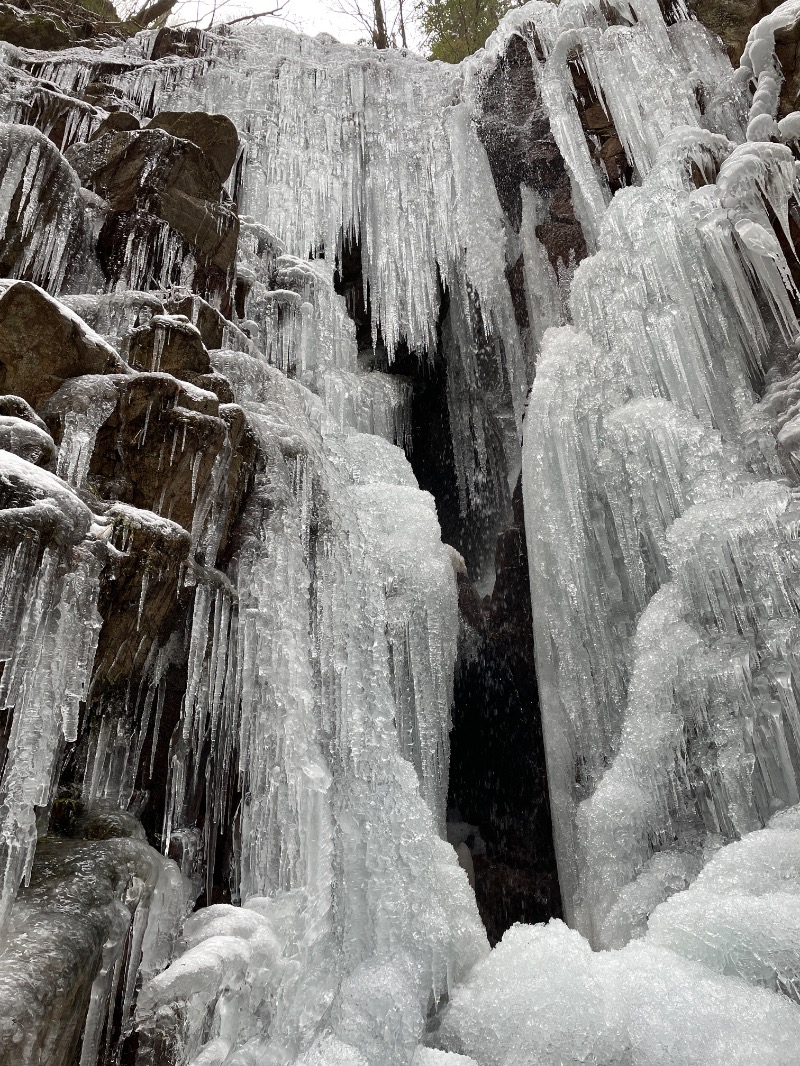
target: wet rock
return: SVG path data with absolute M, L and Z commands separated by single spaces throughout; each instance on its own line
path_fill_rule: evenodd
M 554 269 L 558 273 L 559 267 L 563 268 L 580 262 L 587 254 L 587 247 L 581 226 L 577 223 L 553 222 L 547 222 L 536 227 L 536 234 L 546 250 L 550 261 Z
M 137 131 L 140 127 L 139 120 L 133 115 L 125 111 L 115 111 L 108 115 L 100 124 L 93 134 L 91 140 L 95 140 L 110 133 L 117 132 L 130 132 Z
M 29 421 L 18 417 L 0 414 L 0 449 L 11 452 L 33 464 L 46 467 L 52 464 L 56 454 L 54 442 L 48 433 Z
M 182 58 L 196 58 L 204 54 L 206 50 L 205 37 L 204 32 L 194 26 L 184 29 L 177 29 L 170 27 L 164 27 L 158 31 L 150 57 L 155 60 L 168 56 L 174 56 Z
M 186 372 L 202 376 L 211 370 L 210 360 L 199 330 L 185 316 L 171 315 L 154 315 L 146 325 L 136 328 L 130 336 L 127 353 L 130 364 L 138 370 L 149 371 L 163 371 L 179 377 Z
M 238 217 L 222 185 L 220 170 L 226 158 L 225 151 L 211 156 L 190 140 L 180 139 L 159 128 L 129 131 L 110 131 L 86 143 L 74 145 L 66 154 L 84 185 L 108 201 L 110 213 L 99 236 L 98 253 L 104 273 L 111 282 L 123 280 L 130 288 L 169 287 L 181 278 L 180 269 L 192 255 L 197 261 L 192 288 L 227 311 L 231 305 L 228 291 L 232 283 L 239 229 Z M 181 240 L 171 256 L 163 253 L 171 231 Z M 133 247 L 139 251 L 135 258 L 131 254 Z
M 16 394 L 37 410 L 68 379 L 81 375 L 125 372 L 129 369 L 114 349 L 65 306 L 52 298 L 35 285 L 25 282 L 17 282 L 8 286 L 0 297 L 0 391 Z
M 235 162 L 239 146 L 237 130 L 230 119 L 222 115 L 212 115 L 201 111 L 195 112 L 161 112 L 148 123 L 147 129 L 161 129 L 177 138 L 190 141 L 199 148 L 211 162 L 221 183 L 226 181 Z
M 184 316 L 198 329 L 205 347 L 210 350 L 222 348 L 227 346 L 224 341 L 226 330 L 232 325 L 222 316 L 218 310 L 196 295 L 188 294 L 172 296 L 165 304 L 165 309 L 171 314 Z
M 501 204 L 516 227 L 521 222 L 521 201 L 520 188 L 524 183 L 534 186 L 543 194 L 562 185 L 566 178 L 564 163 L 551 132 L 527 45 L 520 37 L 514 35 L 509 42 L 506 53 L 488 79 L 481 98 L 481 115 L 478 127 L 479 135 L 488 155 L 495 184 Z
M 13 277 L 31 281 L 54 293 L 59 292 L 69 269 L 81 271 L 90 252 L 83 237 L 90 232 L 93 218 L 75 173 L 55 146 L 42 132 L 30 126 L 0 122 L 0 198 L 8 206 L 0 236 L 0 277 Z
M 110 534 L 109 542 L 116 551 L 113 564 L 105 573 L 98 609 L 103 621 L 95 661 L 93 692 L 95 698 L 119 681 L 140 676 L 155 641 L 167 638 L 187 604 L 179 595 L 191 547 L 191 537 L 184 528 L 149 512 L 117 502 L 105 514 Z
M 734 67 L 738 66 L 750 30 L 760 18 L 774 10 L 779 4 L 780 0 L 689 0 L 688 7 L 696 17 L 721 38 Z
M 93 983 L 103 967 L 110 980 L 116 961 L 123 955 L 135 915 L 144 926 L 157 885 L 171 892 L 176 921 L 181 908 L 180 879 L 175 867 L 153 850 L 129 824 L 133 820 L 122 812 L 110 820 L 105 811 L 90 812 L 80 820 L 75 839 L 48 837 L 39 842 L 29 885 L 21 891 L 0 949 L 0 1066 L 17 1066 L 23 1061 L 49 1066 L 74 1066 L 80 1055 L 80 1043 L 88 1013 L 92 1027 L 87 1043 L 100 1042 L 104 1019 L 88 1010 Z M 92 838 L 92 827 L 106 830 L 101 838 Z M 87 839 L 76 838 L 86 830 Z
M 535 668 L 527 557 L 523 521 L 521 487 L 519 481 L 513 495 L 514 523 L 497 538 L 496 577 L 492 593 L 481 601 L 465 573 L 457 573 L 460 615 L 459 656 L 456 667 L 448 806 L 453 814 L 480 828 L 481 848 L 472 850 L 477 903 L 491 942 L 499 940 L 505 930 L 516 921 L 537 922 L 560 916 L 560 901 L 550 818 L 549 799 Z
M 518 229 L 522 220 L 522 189 L 527 186 L 535 189 L 538 203 L 536 235 L 544 246 L 554 270 L 580 262 L 587 254 L 586 243 L 573 209 L 570 179 L 549 125 L 527 43 L 515 35 L 510 40 L 505 54 L 488 79 L 481 97 L 481 116 L 477 129 L 488 156 L 500 202 L 513 225 Z M 524 263 L 519 257 L 507 273 L 518 325 L 523 332 L 529 326 L 525 290 Z M 593 128 L 608 129 L 609 121 L 602 107 L 595 101 L 589 112 L 589 121 Z M 610 158 L 608 165 L 613 169 L 616 163 Z
M 52 541 L 60 545 L 74 545 L 83 540 L 88 534 L 93 518 L 92 512 L 61 479 L 10 451 L 0 450 L 0 539 L 4 544 L 18 543 L 37 534 L 43 542 Z

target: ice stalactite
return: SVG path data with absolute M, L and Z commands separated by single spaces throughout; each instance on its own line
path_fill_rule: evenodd
M 71 167 L 45 136 L 32 127 L 3 123 L 0 129 L 0 157 L 3 173 L 0 189 L 0 248 L 5 267 L 3 273 L 25 278 L 41 285 L 51 292 L 59 292 L 70 267 L 76 267 L 75 259 L 92 205 Z
M 362 1048 L 372 1037 L 361 994 L 375 981 L 400 994 L 399 1034 L 374 1047 L 369 1061 L 404 1062 L 403 1045 L 416 1046 L 430 998 L 437 1002 L 485 949 L 465 876 L 436 832 L 443 826 L 450 700 L 455 643 L 455 581 L 448 551 L 441 545 L 431 501 L 417 489 L 405 458 L 387 442 L 358 434 L 340 437 L 317 397 L 250 356 L 229 353 L 220 360 L 261 444 L 265 461 L 243 520 L 245 535 L 236 566 L 238 628 L 229 632 L 228 655 L 237 665 L 219 684 L 233 687 L 237 721 L 222 721 L 218 744 L 231 743 L 227 731 L 234 728 L 242 785 L 236 880 L 245 915 L 260 932 L 244 928 L 235 908 L 212 908 L 197 919 L 197 941 L 143 993 L 139 1024 L 157 1047 L 163 1012 L 174 1011 L 174 1035 L 185 1061 L 199 1048 L 243 1046 L 251 1054 L 298 1055 L 331 1010 L 332 1027 L 342 1041 Z M 247 978 L 264 937 L 276 957 L 269 1010 L 259 1013 L 265 987 L 248 991 Z M 177 998 L 190 980 L 213 1007 L 210 1020 L 191 1022 Z M 237 1039 L 225 1019 L 218 995 L 232 997 L 245 1023 Z M 227 924 L 231 929 L 224 955 L 216 940 Z M 404 522 L 393 518 L 400 499 Z M 228 706 L 223 694 L 213 704 Z
M 792 411 L 776 368 L 765 404 L 755 407 L 753 389 L 798 330 L 790 230 L 796 195 L 795 163 L 782 144 L 736 144 L 717 133 L 680 127 L 662 130 L 660 148 L 643 171 L 641 188 L 619 191 L 601 217 L 597 253 L 578 268 L 570 296 L 574 326 L 545 335 L 526 423 L 524 478 L 526 495 L 540 506 L 529 514 L 529 536 L 538 664 L 562 889 L 570 919 L 600 946 L 619 946 L 644 932 L 651 909 L 695 878 L 714 841 L 731 840 L 761 827 L 776 808 L 798 802 L 798 722 L 792 682 L 797 609 L 794 593 L 792 493 L 776 481 L 784 472 L 773 439 Z
M 272 233 L 287 256 L 279 259 L 272 292 L 257 283 L 251 287 L 246 317 L 254 319 L 263 333 L 262 344 L 279 345 L 269 356 L 274 365 L 286 365 L 285 345 L 301 333 L 304 341 L 295 350 L 296 373 L 313 368 L 314 343 L 332 320 L 324 282 L 348 240 L 357 241 L 361 250 L 365 298 L 369 298 L 373 343 L 383 340 L 390 364 L 401 341 L 423 361 L 437 349 L 437 322 L 444 292 L 448 294 L 454 326 L 450 333 L 465 374 L 456 374 L 454 387 L 468 391 L 463 405 L 474 408 L 459 439 L 465 500 L 480 498 L 488 478 L 488 496 L 505 501 L 519 469 L 519 432 L 531 367 L 527 367 L 506 279 L 506 230 L 488 163 L 471 119 L 475 74 L 386 53 L 365 64 L 359 54 L 333 42 L 271 32 L 244 44 L 261 74 L 245 79 L 234 62 L 220 61 L 200 83 L 187 79 L 170 104 L 222 111 L 235 121 L 246 144 L 241 183 L 241 209 Z M 335 401 L 344 387 L 355 392 L 342 308 L 336 328 L 322 343 L 340 345 L 314 387 Z M 468 393 L 473 381 L 496 396 L 512 426 L 500 430 L 505 457 L 499 467 L 487 460 L 483 442 L 482 393 Z M 486 387 L 481 349 L 496 367 Z M 383 135 L 388 127 L 395 131 L 391 148 Z M 355 406 L 364 406 L 365 379 Z M 325 261 L 307 262 L 311 250 Z
M 0 830 L 2 845 L 0 884 L 0 922 L 5 923 L 20 883 L 29 876 L 37 838 L 37 808 L 48 808 L 62 739 L 75 740 L 81 700 L 86 698 L 100 626 L 97 605 L 103 551 L 84 540 L 93 518 L 90 511 L 59 479 L 8 452 L 2 452 L 3 524 L 4 611 L 3 671 L 0 680 L 0 700 L 12 717 L 0 791 Z

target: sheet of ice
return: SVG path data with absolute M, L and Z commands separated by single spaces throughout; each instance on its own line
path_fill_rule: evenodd
M 769 403 L 755 410 L 752 383 L 760 381 L 771 353 L 797 334 L 792 275 L 780 241 L 795 194 L 794 166 L 782 144 L 736 146 L 721 136 L 680 126 L 665 138 L 641 187 L 619 191 L 601 221 L 599 253 L 581 263 L 571 289 L 574 326 L 546 333 L 528 409 L 522 466 L 527 518 L 537 658 L 561 884 L 568 917 L 598 944 L 620 944 L 645 922 L 649 907 L 692 878 L 706 833 L 729 839 L 759 826 L 778 805 L 794 804 L 798 777 L 794 698 L 782 679 L 792 668 L 797 614 L 793 596 L 793 520 L 786 489 L 765 479 L 784 474 L 772 434 L 791 423 L 792 385 L 774 386 Z M 676 833 L 680 858 L 650 862 Z M 659 602 L 650 598 L 668 581 L 677 587 Z M 721 694 L 737 712 L 725 718 Z
M 323 1039 L 308 1051 L 311 1061 L 363 1056 L 373 1066 L 406 1063 L 418 1043 L 431 997 L 437 1002 L 487 949 L 471 890 L 451 847 L 436 835 L 443 829 L 447 776 L 449 713 L 457 631 L 456 587 L 450 553 L 442 544 L 433 500 L 419 490 L 403 452 L 378 436 L 340 432 L 318 397 L 265 362 L 242 353 L 216 352 L 213 361 L 230 379 L 265 458 L 246 508 L 228 622 L 221 623 L 219 598 L 211 605 L 198 588 L 183 729 L 190 747 L 200 743 L 210 719 L 218 751 L 236 751 L 244 795 L 236 853 L 238 891 L 245 906 L 265 916 L 281 942 L 278 959 L 253 959 L 238 910 L 226 916 L 226 931 L 216 927 L 216 908 L 203 912 L 208 934 L 148 987 L 140 1002 L 140 1023 L 156 1043 L 166 1031 L 188 1025 L 184 1056 L 228 1054 L 297 1057 L 317 1037 L 329 1015 L 337 1039 Z M 252 989 L 272 988 L 274 1007 L 259 1007 Z M 173 833 L 181 831 L 181 809 L 173 807 Z

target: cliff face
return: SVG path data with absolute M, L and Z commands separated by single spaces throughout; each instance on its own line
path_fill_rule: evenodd
M 733 975 L 798 998 L 793 948 L 765 952 L 746 938 L 779 913 L 751 903 L 740 869 L 773 900 L 777 849 L 795 855 L 796 816 L 769 817 L 797 802 L 799 732 L 792 732 L 793 518 L 796 282 L 793 118 L 796 18 L 783 7 L 745 50 L 758 11 L 697 8 L 742 71 L 736 79 L 720 44 L 678 6 L 529 5 L 508 17 L 482 53 L 455 69 L 274 30 L 232 36 L 163 29 L 117 44 L 23 8 L 0 10 L 0 275 L 0 1020 L 1 1066 L 301 1063 L 307 1066 L 493 1065 L 556 1052 L 560 1061 L 667 1063 L 658 1048 L 686 1047 L 686 1062 L 791 1062 L 798 1029 L 795 1005 L 731 981 Z M 565 926 L 506 930 L 559 916 L 563 912 L 597 946 L 627 947 L 617 957 L 598 954 Z M 737 1044 L 712 1060 L 703 1034 L 719 1021 Z M 665 740 L 635 701 L 643 695 L 676 726 Z M 712 557 L 730 497 L 742 522 Z M 677 545 L 696 505 L 718 509 Z M 727 876 L 738 885 L 734 916 L 722 905 Z M 685 658 L 657 659 L 662 634 Z M 652 1038 L 634 1023 L 637 1010 L 657 1020 Z M 722 846 L 752 832 L 746 849 Z

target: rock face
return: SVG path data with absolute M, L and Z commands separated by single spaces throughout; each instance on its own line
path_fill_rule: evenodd
M 762 16 L 775 9 L 779 5 L 773 0 L 692 0 L 689 6 L 696 17 L 722 40 L 733 65 L 737 67 L 750 31 Z M 793 63 L 788 69 L 793 70 Z
M 129 369 L 113 348 L 87 327 L 78 317 L 69 314 L 38 287 L 24 282 L 18 282 L 7 287 L 0 298 L 0 387 L 5 392 L 22 397 L 33 410 L 40 408 L 66 380 L 85 374 L 127 373 Z
M 141 270 L 155 263 L 159 247 L 172 242 L 171 233 L 178 238 L 161 264 L 161 284 L 168 285 L 184 278 L 187 260 L 193 256 L 196 262 L 192 280 L 195 290 L 227 310 L 238 239 L 238 216 L 222 186 L 230 171 L 238 149 L 238 137 L 231 121 L 221 116 L 166 113 L 155 118 L 145 130 L 105 129 L 87 144 L 75 144 L 66 154 L 84 186 L 103 197 L 109 208 L 99 237 L 98 253 L 105 276 L 112 285 L 124 281 L 130 288 L 139 288 Z
M 492 944 L 515 922 L 539 922 L 561 914 L 552 842 L 546 772 L 537 693 L 521 484 L 517 484 L 513 498 L 515 524 L 497 539 L 495 584 L 491 594 L 481 601 L 463 570 L 458 574 L 461 623 L 460 656 L 456 670 L 449 798 L 450 816 L 479 829 L 478 836 L 466 835 L 466 845 L 471 847 L 477 901 Z

